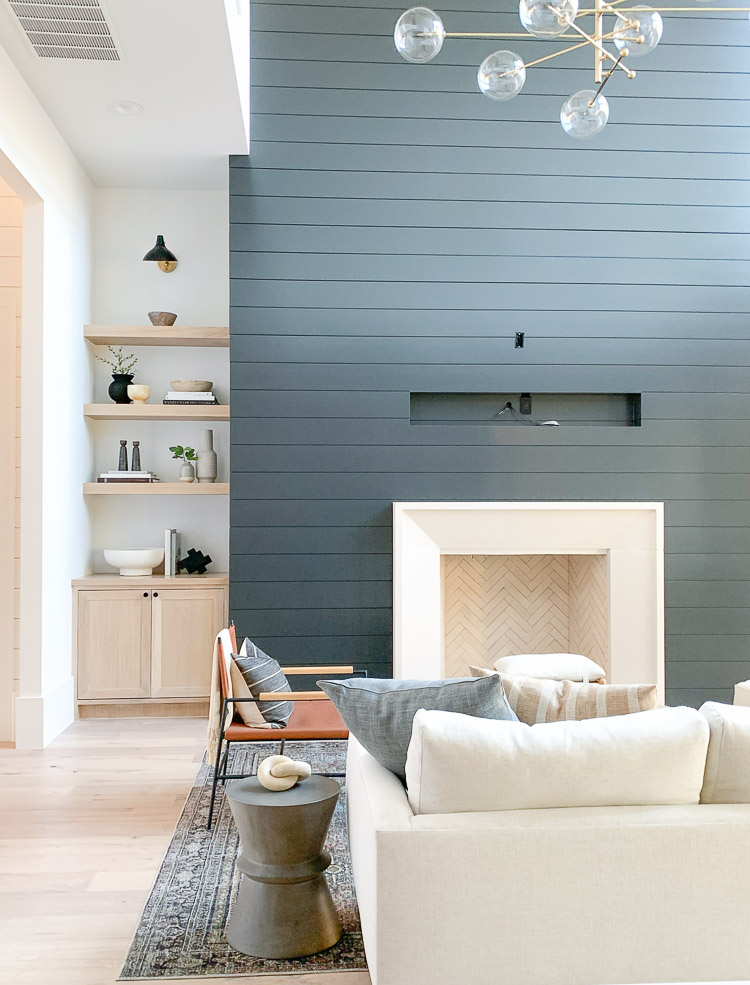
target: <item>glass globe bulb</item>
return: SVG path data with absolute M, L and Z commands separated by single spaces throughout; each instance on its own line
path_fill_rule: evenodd
M 489 55 L 481 64 L 478 70 L 477 79 L 479 87 L 483 94 L 492 99 L 500 101 L 508 100 L 518 94 L 524 85 L 526 78 L 526 70 L 522 59 L 516 54 L 508 50 L 501 50 Z
M 519 17 L 524 28 L 535 37 L 546 38 L 558 36 L 564 33 L 577 16 L 579 4 L 577 0 L 520 0 L 519 7 Z
M 582 140 L 591 138 L 605 127 L 609 116 L 609 105 L 603 94 L 596 95 L 594 90 L 581 90 L 568 98 L 563 105 L 560 114 L 561 125 L 569 136 Z
M 628 57 L 639 57 L 647 54 L 655 49 L 662 37 L 663 31 L 663 21 L 661 15 L 650 7 L 640 5 L 632 8 L 629 12 L 631 19 L 638 22 L 638 27 L 627 27 L 622 21 L 618 21 L 614 43 L 618 50 L 628 48 Z M 643 41 L 639 44 L 637 39 L 642 37 Z
M 446 35 L 442 19 L 431 9 L 424 7 L 415 7 L 404 12 L 395 24 L 394 35 L 395 48 L 405 60 L 415 63 L 425 63 L 434 58 L 441 50 Z

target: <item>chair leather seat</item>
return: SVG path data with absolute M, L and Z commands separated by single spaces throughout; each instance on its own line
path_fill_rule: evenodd
M 347 739 L 349 732 L 335 707 L 330 700 L 320 700 L 308 701 L 302 700 L 294 702 L 294 709 L 286 727 L 273 729 L 255 728 L 245 725 L 238 716 L 225 730 L 225 737 L 228 742 L 328 739 Z

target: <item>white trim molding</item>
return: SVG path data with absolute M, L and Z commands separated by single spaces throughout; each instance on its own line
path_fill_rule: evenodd
M 394 678 L 440 678 L 443 661 L 443 632 L 441 555 L 606 554 L 608 561 L 610 683 L 657 684 L 660 702 L 664 700 L 664 504 L 659 502 L 463 502 L 393 503 Z

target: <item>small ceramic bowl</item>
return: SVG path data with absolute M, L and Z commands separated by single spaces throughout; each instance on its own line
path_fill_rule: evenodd
M 197 380 L 173 380 L 170 385 L 173 391 L 180 392 L 208 392 L 212 390 L 213 385 L 213 381 Z
M 127 393 L 129 398 L 135 403 L 145 403 L 151 395 L 150 386 L 142 384 L 129 384 L 127 387 Z
M 162 311 L 150 311 L 148 316 L 153 326 L 172 326 L 175 322 L 178 314 Z
M 136 550 L 130 549 L 104 549 L 104 560 L 113 567 L 118 568 L 121 576 L 148 576 L 152 574 L 153 569 L 159 565 L 164 559 L 164 549 L 160 548 Z

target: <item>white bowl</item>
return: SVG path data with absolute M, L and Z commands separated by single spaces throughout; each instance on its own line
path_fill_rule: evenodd
M 133 550 L 125 549 L 121 550 L 109 549 L 104 550 L 104 560 L 113 567 L 118 568 L 121 576 L 148 576 L 152 574 L 153 569 L 164 560 L 164 548 Z

